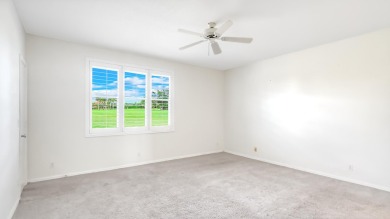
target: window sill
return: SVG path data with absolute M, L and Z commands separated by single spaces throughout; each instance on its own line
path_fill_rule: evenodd
M 160 130 L 139 130 L 133 131 L 115 132 L 109 132 L 91 133 L 86 133 L 85 137 L 87 138 L 100 137 L 120 136 L 131 135 L 151 134 L 166 133 L 172 132 L 176 131 L 172 128 L 168 128 L 170 129 Z

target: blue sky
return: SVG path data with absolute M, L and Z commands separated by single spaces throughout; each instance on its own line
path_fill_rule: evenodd
M 118 91 L 118 72 L 113 70 L 109 70 L 98 68 L 92 68 L 92 97 L 117 97 Z M 146 77 L 144 74 L 140 74 L 128 72 L 125 72 L 124 76 L 125 90 L 125 103 L 138 102 L 140 98 L 145 98 L 146 90 Z M 169 89 L 169 77 L 152 75 L 152 91 L 160 90 L 165 89 Z

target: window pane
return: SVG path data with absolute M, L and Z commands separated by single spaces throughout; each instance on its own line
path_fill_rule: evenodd
M 95 97 L 94 99 L 93 97 L 92 108 L 92 128 L 116 128 L 117 126 L 117 98 L 107 98 Z
M 117 128 L 117 117 L 118 83 L 118 71 L 99 68 L 92 68 L 92 128 Z
M 168 124 L 168 110 L 169 104 L 168 106 L 168 101 L 158 100 L 152 100 L 152 126 L 167 126 Z
M 125 98 L 124 111 L 124 115 L 125 127 L 136 127 L 145 126 L 145 99 L 129 98 Z
M 159 76 L 153 75 L 152 78 L 152 98 L 155 99 L 169 99 L 169 77 L 165 76 Z
M 125 123 L 125 127 L 140 127 L 145 126 L 145 106 L 146 84 L 146 75 L 142 74 L 129 72 L 125 72 L 124 76 L 125 88 L 124 119 Z

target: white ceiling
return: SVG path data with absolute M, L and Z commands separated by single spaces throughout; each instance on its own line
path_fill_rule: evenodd
M 133 52 L 146 55 L 214 69 L 225 70 L 240 66 L 254 61 L 271 57 L 345 38 L 386 27 L 390 27 L 390 0 L 14 0 L 17 9 L 26 32 L 35 35 Z M 182 28 L 198 32 L 202 32 L 206 27 L 208 22 L 215 21 L 219 25 L 229 19 L 234 23 L 224 36 L 241 36 L 254 38 L 252 44 L 244 44 L 221 42 L 222 54 L 215 56 L 208 53 L 207 42 L 180 52 L 178 48 L 201 39 L 195 36 L 179 33 L 177 29 Z

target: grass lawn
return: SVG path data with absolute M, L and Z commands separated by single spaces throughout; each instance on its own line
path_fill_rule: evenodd
M 117 109 L 112 109 L 104 110 L 92 109 L 92 128 L 113 128 L 117 127 Z M 125 127 L 134 127 L 145 126 L 145 109 L 124 109 L 124 117 Z M 168 125 L 168 110 L 152 109 L 152 126 L 163 126 Z

